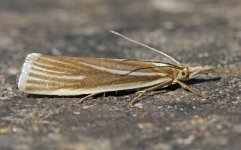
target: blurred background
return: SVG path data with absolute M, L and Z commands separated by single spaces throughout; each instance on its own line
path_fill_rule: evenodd
M 241 65 L 241 0 L 236 0 L 0 0 L 0 113 L 0 149 L 119 149 L 163 149 L 167 150 L 176 149 L 240 149 L 241 125 L 240 113 Z M 79 98 L 34 97 L 26 95 L 18 91 L 16 84 L 16 79 L 27 54 L 34 52 L 51 55 L 80 56 L 89 57 L 129 58 L 167 61 L 155 53 L 133 44 L 110 33 L 109 30 L 115 30 L 131 38 L 166 52 L 184 64 L 197 65 L 212 65 L 216 67 L 216 77 L 221 77 L 221 80 L 202 83 L 194 86 L 203 91 L 210 91 L 209 99 L 202 99 L 191 96 L 180 89 L 172 91 L 167 94 L 160 93 L 144 102 L 142 108 L 131 110 L 125 107 L 134 93 L 115 96 L 99 97 L 84 108 L 74 107 L 70 103 Z
M 133 44 L 123 40 L 109 33 L 108 30 L 115 30 L 120 32 L 143 43 L 148 44 L 158 49 L 161 49 L 184 63 L 189 63 L 194 56 L 195 63 L 205 62 L 205 64 L 212 64 L 217 65 L 226 63 L 232 59 L 236 59 L 240 60 L 240 56 L 235 55 L 240 51 L 241 25 L 240 0 L 226 0 L 222 1 L 196 0 L 133 0 L 131 1 L 123 0 L 40 0 L 30 1 L 32 0 L 0 0 L 0 48 L 1 64 L 1 68 L 17 70 L 20 66 L 26 54 L 34 52 L 55 55 L 64 55 L 98 57 L 129 58 L 150 59 L 157 55 L 151 52 Z M 232 55 L 232 58 L 226 58 L 227 55 Z M 8 60 L 18 60 L 16 62 Z

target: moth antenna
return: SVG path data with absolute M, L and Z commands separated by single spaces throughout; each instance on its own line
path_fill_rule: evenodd
M 110 32 L 125 39 L 138 45 L 140 45 L 146 48 L 156 52 L 168 58 L 174 62 L 179 65 L 181 65 L 181 63 L 177 61 L 177 60 L 165 53 L 161 51 L 156 49 L 144 44 L 129 38 L 115 31 L 110 30 Z

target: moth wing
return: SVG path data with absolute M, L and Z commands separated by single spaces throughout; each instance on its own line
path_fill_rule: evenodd
M 118 59 L 85 58 L 69 57 L 50 56 L 33 53 L 27 56 L 24 64 L 22 70 L 18 83 L 18 87 L 21 91 L 32 94 L 55 95 L 76 95 L 96 93 L 121 90 L 141 88 L 151 86 L 165 82 L 168 78 L 165 73 L 160 73 L 151 67 L 156 66 L 151 63 L 142 63 L 138 61 L 132 61 L 126 62 L 122 60 Z M 137 71 L 132 71 L 142 67 L 143 68 L 150 68 Z

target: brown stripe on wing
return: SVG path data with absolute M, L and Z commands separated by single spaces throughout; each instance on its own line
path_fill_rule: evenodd
M 122 84 L 142 82 L 148 82 L 159 79 L 161 77 L 159 76 L 126 76 L 114 74 L 108 73 L 102 73 L 104 74 L 92 75 L 88 76 L 81 85 L 76 85 L 76 88 L 91 88 L 105 86 L 109 86 L 113 85 Z
M 82 63 L 80 62 L 82 62 L 97 66 L 103 67 L 111 69 L 115 69 L 127 71 L 131 71 L 135 70 L 139 68 L 147 68 L 149 69 L 140 70 L 140 72 L 147 72 L 145 73 L 152 72 L 156 72 L 155 69 L 154 69 L 150 67 L 155 67 L 155 65 L 151 63 L 147 62 L 138 61 L 134 60 L 124 62 L 123 59 L 117 59 L 99 58 L 82 58 L 74 57 L 70 60 L 73 61 Z
M 43 69 L 43 70 L 47 70 L 51 72 L 52 71 L 53 72 L 57 72 L 65 74 L 66 72 L 66 74 L 73 69 L 68 68 L 63 68 L 55 66 L 52 64 L 46 64 L 38 62 L 34 62 L 33 66 L 37 68 L 37 67 Z
M 93 69 L 89 67 L 84 65 L 81 65 L 78 63 L 71 61 L 65 57 L 52 56 L 42 55 L 37 61 L 36 63 L 49 66 L 52 66 L 52 68 L 48 67 L 50 69 L 52 69 L 58 71 L 69 73 L 80 73 L 80 71 L 85 72 L 86 72 Z
M 85 78 L 84 76 L 82 77 L 81 75 L 78 79 L 78 76 L 66 75 L 68 76 L 58 75 L 53 75 L 52 73 L 46 74 L 42 74 L 35 72 L 31 71 L 29 74 L 28 78 L 30 79 L 49 81 L 62 82 L 66 83 L 64 82 L 77 82 Z
M 38 66 L 35 64 L 34 64 L 31 69 L 36 72 L 40 72 L 48 74 L 57 75 L 63 75 L 67 74 L 67 73 L 55 70 L 49 70 L 51 69 L 44 67 L 46 66 L 42 66 L 38 65 Z M 68 74 L 70 74 L 69 72 Z
M 25 89 L 25 90 L 26 93 L 35 94 L 51 95 L 51 91 L 54 91 L 60 89 L 58 86 L 58 88 L 56 87 L 49 87 L 47 88 L 42 86 L 36 85 L 27 85 Z

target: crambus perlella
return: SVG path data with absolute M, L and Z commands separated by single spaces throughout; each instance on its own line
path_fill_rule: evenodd
M 111 32 L 135 43 L 157 52 L 167 57 L 177 64 L 150 61 L 132 60 L 119 59 L 99 58 L 70 57 L 58 56 L 51 56 L 34 53 L 28 55 L 23 65 L 21 74 L 19 78 L 18 87 L 23 92 L 32 94 L 68 96 L 86 94 L 87 96 L 81 99 L 80 102 L 81 103 L 88 98 L 97 94 L 114 91 L 133 89 L 143 89 L 137 92 L 138 95 L 128 104 L 131 108 L 139 99 L 144 94 L 154 90 L 161 89 L 169 85 L 177 83 L 189 91 L 195 93 L 195 91 L 183 82 L 181 81 L 189 79 L 201 74 L 207 74 L 213 71 L 215 69 L 210 66 L 193 67 L 179 63 L 178 61 L 166 54 L 141 43 L 128 38 L 116 32 L 112 31 Z

